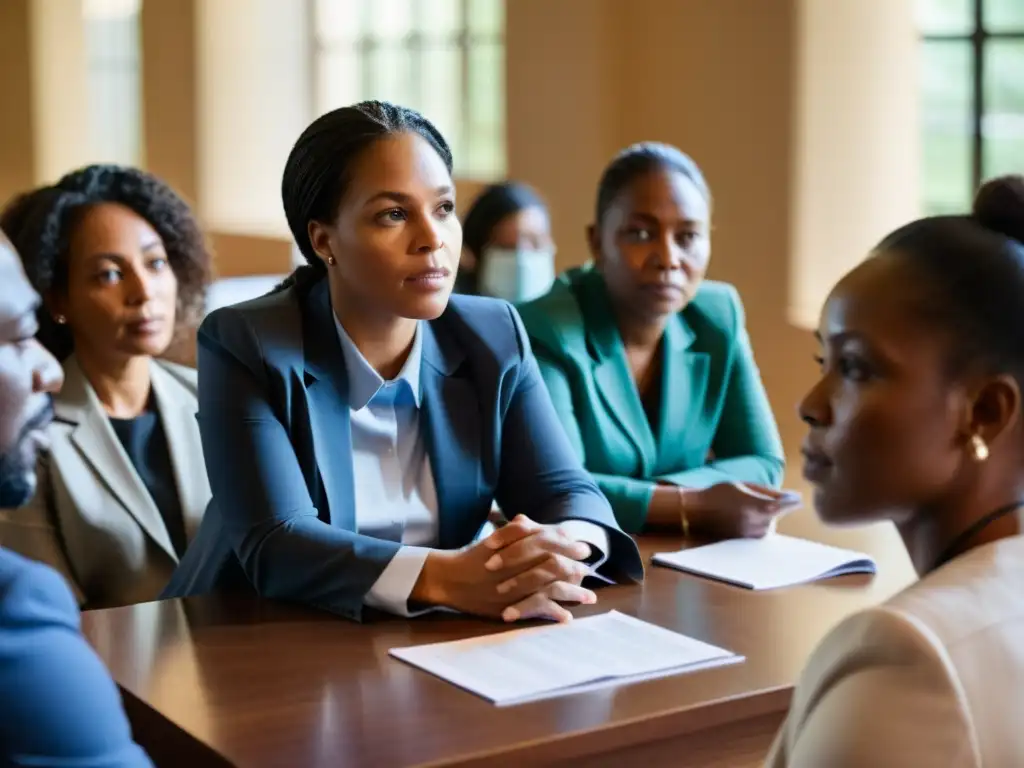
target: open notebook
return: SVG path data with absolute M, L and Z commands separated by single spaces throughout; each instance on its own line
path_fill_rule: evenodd
M 392 649 L 390 655 L 501 706 L 517 704 L 624 683 L 698 670 L 743 661 L 742 656 L 614 611 L 562 624 L 528 628 L 463 640 Z
M 761 539 L 735 539 L 675 552 L 654 554 L 654 563 L 753 590 L 766 590 L 815 581 L 853 573 L 876 573 L 877 568 L 873 559 L 864 554 L 811 541 L 773 533 Z

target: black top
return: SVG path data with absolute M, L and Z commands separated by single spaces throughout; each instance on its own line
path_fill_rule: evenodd
M 662 406 L 665 364 L 664 366 L 665 347 L 663 339 L 659 344 L 658 349 L 652 361 L 653 370 L 650 371 L 650 380 L 645 391 L 641 396 L 641 400 L 652 434 L 659 435 L 659 429 Z
M 110 422 L 135 468 L 155 503 L 162 517 L 173 547 L 179 558 L 183 555 L 187 542 L 184 520 L 173 467 L 166 437 L 159 414 L 153 403 L 147 411 L 132 419 L 122 419 L 110 418 Z

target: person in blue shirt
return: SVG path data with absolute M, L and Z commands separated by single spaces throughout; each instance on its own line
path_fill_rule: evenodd
M 597 595 L 581 583 L 594 573 L 612 579 L 640 580 L 644 572 L 636 545 L 616 524 L 610 506 L 573 451 L 548 395 L 519 316 L 506 300 L 451 294 L 463 239 L 455 208 L 451 150 L 435 127 L 413 110 L 379 102 L 366 102 L 318 117 L 300 136 L 285 165 L 281 192 L 290 228 L 307 261 L 279 291 L 208 315 L 199 332 L 199 425 L 213 498 L 199 531 L 163 595 L 175 597 L 231 588 L 303 603 L 359 621 L 367 607 L 405 616 L 440 607 L 511 622 L 523 618 L 570 619 L 565 603 L 594 603 Z M 513 522 L 474 545 L 495 501 Z
M 52 768 L 126 768 L 152 766 L 144 752 L 133 741 L 117 689 L 98 657 L 80 634 L 78 607 L 66 583 L 56 571 L 0 547 L 0 764 L 6 766 L 45 766 Z M 9 240 L 0 232 L 0 380 L 0 508 L 24 505 L 35 493 L 36 454 L 45 439 L 45 431 L 53 416 L 50 394 L 60 389 L 63 377 L 59 363 L 35 340 L 39 297 L 31 287 Z

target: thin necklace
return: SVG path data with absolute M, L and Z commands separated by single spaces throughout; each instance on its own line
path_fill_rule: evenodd
M 1017 510 L 1024 507 L 1024 500 L 1017 500 L 996 509 L 977 520 L 950 543 L 942 553 L 931 570 L 935 570 L 944 565 L 954 558 L 962 546 L 984 529 L 996 521 Z

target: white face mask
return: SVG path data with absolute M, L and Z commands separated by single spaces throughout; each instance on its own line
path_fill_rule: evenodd
M 537 250 L 523 249 L 487 248 L 483 255 L 479 284 L 480 292 L 485 295 L 504 299 L 513 303 L 526 302 L 545 294 L 551 287 L 555 279 L 554 249 Z

